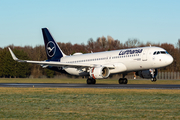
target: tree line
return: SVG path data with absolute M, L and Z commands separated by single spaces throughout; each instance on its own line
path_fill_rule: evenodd
M 47 58 L 44 45 L 39 45 L 34 47 L 30 46 L 23 46 L 25 47 L 11 45 L 3 48 L 0 48 L 0 77 L 11 78 L 23 78 L 30 77 L 37 78 L 43 76 L 48 77 L 52 77 L 55 75 L 59 75 L 66 76 L 64 75 L 66 74 L 53 71 L 47 69 L 43 69 L 40 65 L 24 63 L 19 63 L 13 60 L 8 49 L 8 47 L 10 47 L 14 53 L 19 59 L 28 60 L 43 61 L 47 59 Z M 159 44 L 161 43 L 151 43 L 149 42 L 145 43 L 141 42 L 137 39 L 129 39 L 125 42 L 123 43 L 118 40 L 114 40 L 111 36 L 103 37 L 100 37 L 95 41 L 91 38 L 88 40 L 86 45 L 82 43 L 83 44 L 73 44 L 69 42 L 67 43 L 58 42 L 58 44 L 62 50 L 66 55 L 72 55 L 77 52 L 86 53 L 95 52 L 108 51 L 122 49 L 137 47 L 151 46 L 155 46 L 164 48 L 167 52 L 173 56 L 174 60 L 174 61 L 171 65 L 164 68 L 159 69 L 159 71 L 169 72 L 180 71 L 180 56 L 179 58 L 180 52 L 180 39 L 178 40 L 176 45 L 165 43 Z

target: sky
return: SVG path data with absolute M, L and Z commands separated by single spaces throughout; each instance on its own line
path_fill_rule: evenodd
M 169 43 L 175 45 L 180 37 L 180 0 L 25 0 L 0 0 L 0 47 L 5 47 L 9 45 L 22 46 L 31 46 L 44 45 L 42 33 L 41 28 L 45 27 L 49 29 L 52 35 L 57 42 L 62 42 L 66 43 L 70 42 L 73 44 L 77 43 L 80 44 L 82 43 L 87 44 L 87 42 L 91 37 L 95 42 L 98 37 L 105 37 L 110 36 L 118 40 L 123 43 L 129 39 L 137 39 L 144 43 L 148 42 L 157 43 Z

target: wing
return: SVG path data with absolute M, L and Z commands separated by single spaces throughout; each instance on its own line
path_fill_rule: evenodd
M 72 67 L 77 68 L 82 67 L 86 68 L 87 67 L 95 67 L 102 66 L 102 65 L 96 64 L 82 63 L 70 63 L 54 61 L 37 61 L 23 60 L 18 59 L 9 47 L 8 48 L 9 50 L 13 59 L 18 62 L 23 62 L 27 63 L 38 64 L 42 66 L 44 68 L 48 67 L 48 66 L 63 67 Z M 103 65 L 103 66 L 107 67 L 111 69 L 115 68 L 115 66 L 111 64 L 107 64 Z

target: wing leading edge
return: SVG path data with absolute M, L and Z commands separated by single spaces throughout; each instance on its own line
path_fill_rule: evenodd
M 9 47 L 8 48 L 9 50 L 13 59 L 18 62 L 23 62 L 27 63 L 38 64 L 42 66 L 44 68 L 49 67 L 47 66 L 62 67 L 72 67 L 74 68 L 83 67 L 87 68 L 85 67 L 89 67 L 92 68 L 90 67 L 104 66 L 112 69 L 116 67 L 115 66 L 110 64 L 101 65 L 97 64 L 92 64 L 78 63 L 68 63 L 62 62 L 56 61 L 58 62 L 54 61 L 36 61 L 26 60 L 22 60 L 18 59 Z

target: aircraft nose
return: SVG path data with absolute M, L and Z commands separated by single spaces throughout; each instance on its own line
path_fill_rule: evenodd
M 171 55 L 166 58 L 166 62 L 167 64 L 171 64 L 173 61 L 173 57 Z

